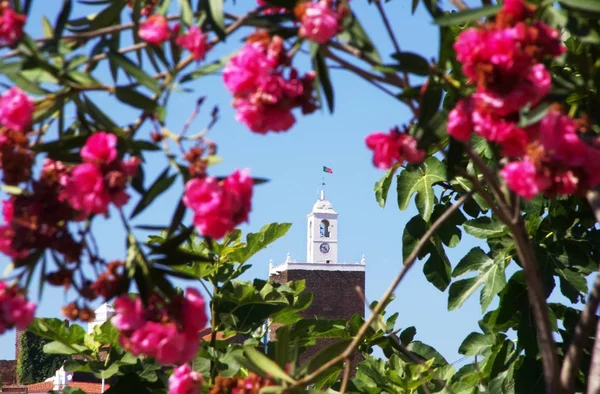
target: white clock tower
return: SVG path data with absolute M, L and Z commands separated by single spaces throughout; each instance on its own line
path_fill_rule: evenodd
M 333 210 L 331 202 L 325 199 L 324 190 L 321 190 L 320 198 L 314 205 L 311 213 L 308 214 L 307 260 L 307 263 L 333 264 L 338 262 L 338 213 Z

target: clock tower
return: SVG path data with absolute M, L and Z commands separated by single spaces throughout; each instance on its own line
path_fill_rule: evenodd
M 320 197 L 314 205 L 311 212 L 307 215 L 308 219 L 307 263 L 312 263 L 329 264 L 338 262 L 338 213 L 334 211 L 331 202 L 325 199 L 324 190 L 321 190 Z
M 364 318 L 365 310 L 364 298 L 365 290 L 365 256 L 358 262 L 345 263 L 338 260 L 338 213 L 332 208 L 332 203 L 325 198 L 324 191 L 321 190 L 320 197 L 315 203 L 311 211 L 307 216 L 308 229 L 307 234 L 307 257 L 305 262 L 295 261 L 288 252 L 286 260 L 281 264 L 276 266 L 271 262 L 269 266 L 269 280 L 286 285 L 290 281 L 305 280 L 305 292 L 313 293 L 313 300 L 311 305 L 300 313 L 306 318 L 327 319 L 348 321 L 355 313 Z M 335 340 L 329 339 L 318 339 L 316 345 L 306 349 L 300 357 L 300 361 L 309 359 L 325 346 Z M 270 340 L 276 340 L 276 332 L 280 325 L 272 324 L 269 330 Z M 355 360 L 352 366 L 357 366 Z

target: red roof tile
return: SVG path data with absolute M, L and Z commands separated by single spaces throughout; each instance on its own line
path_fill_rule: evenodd
M 102 393 L 102 387 L 101 383 L 74 382 L 69 382 L 67 386 L 79 388 L 84 391 L 88 394 L 98 394 Z M 29 393 L 46 393 L 53 389 L 54 383 L 52 382 L 43 382 L 39 383 L 33 384 L 27 386 Z M 110 388 L 110 385 L 105 383 L 104 388 L 104 392 Z

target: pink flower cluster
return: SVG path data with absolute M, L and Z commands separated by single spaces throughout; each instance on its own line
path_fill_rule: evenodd
M 20 330 L 26 329 L 32 321 L 34 317 L 36 308 L 36 304 L 26 299 L 23 291 L 16 286 L 8 286 L 4 281 L 0 281 L 0 335 L 8 329 L 15 327 Z
M 33 100 L 25 94 L 22 90 L 17 87 L 12 87 L 1 95 L 0 96 L 0 125 L 23 133 L 29 131 L 32 121 L 33 112 L 35 108 Z
M 373 164 L 380 169 L 388 169 L 397 163 L 401 163 L 405 160 L 410 163 L 416 164 L 422 162 L 425 156 L 425 152 L 417 148 L 417 140 L 413 137 L 407 134 L 403 133 L 397 128 L 393 128 L 387 133 L 375 132 L 367 136 L 366 141 L 367 147 L 373 151 Z
M 201 234 L 217 239 L 222 237 L 243 222 L 247 222 L 251 206 L 251 200 L 253 192 L 253 181 L 249 174 L 249 170 L 237 170 L 222 181 L 218 181 L 215 177 L 194 178 L 187 182 L 183 200 L 186 206 L 194 211 L 194 222 Z
M 19 42 L 23 37 L 23 30 L 26 20 L 26 16 L 16 12 L 9 6 L 7 2 L 2 2 L 0 5 L 0 45 L 8 45 L 13 46 Z
M 299 31 L 300 36 L 304 37 L 319 44 L 323 44 L 327 42 L 341 30 L 341 22 L 345 7 L 338 7 L 339 10 L 334 9 L 332 0 L 320 0 L 316 2 L 300 2 L 295 10 L 298 18 L 301 24 Z
M 197 352 L 200 339 L 199 333 L 205 326 L 208 320 L 205 309 L 205 301 L 197 290 L 188 287 L 184 296 L 174 296 L 169 303 L 155 294 L 150 297 L 147 307 L 143 306 L 140 298 L 133 299 L 128 295 L 122 295 L 115 300 L 115 315 L 112 320 L 114 325 L 120 332 L 119 340 L 123 347 L 136 355 L 144 355 L 152 357 L 162 364 L 182 364 L 193 360 Z
M 169 378 L 169 387 L 168 394 L 197 394 L 201 391 L 202 383 L 202 376 L 191 368 L 188 364 L 184 364 L 174 370 L 173 374 Z
M 122 161 L 118 160 L 116 147 L 117 139 L 115 135 L 104 132 L 95 132 L 87 141 L 81 152 L 81 156 L 84 162 L 74 167 L 71 171 L 68 178 L 63 179 L 66 198 L 73 208 L 87 216 L 93 214 L 107 214 L 110 202 L 119 208 L 128 202 L 129 196 L 125 191 L 128 178 L 134 176 L 140 163 L 139 158 L 133 157 Z
M 190 51 L 196 61 L 203 60 L 209 47 L 207 40 L 207 36 L 198 27 L 194 26 L 190 27 L 185 34 L 179 36 L 180 28 L 179 24 L 174 26 L 173 31 L 170 29 L 168 20 L 163 15 L 154 14 L 141 23 L 138 32 L 139 37 L 143 40 L 153 45 L 160 45 L 164 42 L 170 39 L 172 35 L 176 36 L 175 43 L 180 46 Z
M 300 78 L 297 71 L 292 67 L 289 71 L 289 77 L 284 77 L 284 69 L 290 61 L 283 47 L 283 41 L 280 37 L 276 36 L 269 41 L 264 39 L 260 41 L 248 40 L 239 52 L 229 61 L 223 72 L 224 83 L 228 89 L 234 96 L 233 105 L 237 112 L 236 119 L 244 124 L 252 131 L 262 134 L 272 131 L 278 132 L 285 131 L 292 127 L 296 120 L 291 110 L 300 106 L 304 115 L 314 112 L 316 105 L 313 93 L 314 72 L 307 73 L 304 77 Z
M 560 194 L 565 195 L 582 194 L 600 183 L 600 163 L 597 159 L 600 155 L 600 150 L 586 143 L 579 135 L 579 125 L 575 120 L 564 114 L 558 109 L 552 108 L 538 124 L 528 128 L 527 132 L 533 142 L 528 145 L 527 151 L 520 161 L 514 161 L 509 163 L 501 170 L 501 174 L 509 187 L 524 198 L 531 199 L 541 192 L 550 197 Z
M 541 193 L 548 195 L 579 193 L 599 183 L 600 179 L 594 157 L 599 152 L 585 143 L 579 136 L 577 122 L 555 108 L 551 109 L 539 123 L 523 128 L 518 125 L 519 111 L 528 105 L 535 109 L 551 90 L 551 75 L 542 62 L 546 57 L 557 57 L 565 51 L 558 32 L 541 22 L 532 20 L 534 7 L 521 0 L 508 0 L 494 22 L 477 28 L 469 28 L 460 34 L 454 46 L 463 71 L 469 82 L 475 85 L 475 93 L 459 102 L 449 115 L 447 128 L 450 135 L 460 141 L 469 141 L 472 130 L 487 140 L 499 144 L 502 148 L 502 155 L 514 159 L 500 172 L 510 188 L 521 196 L 530 199 Z

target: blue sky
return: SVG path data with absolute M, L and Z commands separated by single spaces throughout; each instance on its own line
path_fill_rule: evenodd
M 306 216 L 317 197 L 317 188 L 324 174 L 327 183 L 326 193 L 339 215 L 339 256 L 341 261 L 359 261 L 362 255 L 366 256 L 366 294 L 368 301 L 378 300 L 401 267 L 401 241 L 405 223 L 417 213 L 413 206 L 403 213 L 398 210 L 393 190 L 386 209 L 380 208 L 374 198 L 373 185 L 384 174 L 371 165 L 371 154 L 364 145 L 365 135 L 376 130 L 385 131 L 410 119 L 409 111 L 398 102 L 381 93 L 360 79 L 342 70 L 332 70 L 331 76 L 335 90 L 335 114 L 323 111 L 304 117 L 298 114 L 297 124 L 290 132 L 263 136 L 252 133 L 234 120 L 234 113 L 230 106 L 231 97 L 224 87 L 220 75 L 203 78 L 189 85 L 196 92 L 175 94 L 168 109 L 167 128 L 178 132 L 194 107 L 197 97 L 207 95 L 204 110 L 190 131 L 199 130 L 208 122 L 210 107 L 220 105 L 221 118 L 208 136 L 219 144 L 219 153 L 226 161 L 210 169 L 213 175 L 226 175 L 239 166 L 251 168 L 253 175 L 271 179 L 269 183 L 256 188 L 249 224 L 242 226 L 244 232 L 253 231 L 270 222 L 290 222 L 294 225 L 285 237 L 254 257 L 252 269 L 244 276 L 248 279 L 255 277 L 267 278 L 269 259 L 281 264 L 289 251 L 294 259 L 304 260 L 306 252 Z M 418 263 L 398 289 L 396 299 L 389 308 L 390 313 L 399 312 L 397 327 L 417 326 L 417 339 L 435 346 L 450 362 L 459 358 L 457 350 L 463 338 L 471 331 L 477 331 L 477 321 L 480 315 L 478 296 L 474 296 L 459 311 L 447 312 L 447 294 L 439 291 L 426 281 L 422 271 L 422 263 Z M 438 31 L 421 5 L 415 16 L 410 17 L 410 1 L 399 0 L 385 4 L 403 50 L 417 52 L 432 58 L 437 53 Z M 95 219 L 94 228 L 106 259 L 121 259 L 125 257 L 123 231 L 113 211 L 111 220 Z M 379 43 L 382 56 L 392 54 L 392 48 L 375 8 L 367 5 L 365 1 L 355 0 L 351 4 L 369 34 Z M 164 224 L 170 219 L 182 190 L 180 180 L 177 186 L 136 219 L 134 224 Z M 61 289 L 47 287 L 39 303 L 38 316 L 59 316 L 61 306 L 67 301 Z M 124 122 L 131 121 L 137 114 L 114 100 L 97 94 L 99 101 L 107 112 Z M 43 2 L 37 0 L 27 27 L 29 31 L 39 36 L 40 15 L 45 12 L 54 21 L 57 10 L 40 9 Z M 147 183 L 153 179 L 166 164 L 160 152 L 148 156 Z M 0 359 L 14 358 L 14 332 L 0 336 Z M 476 242 L 464 234 L 462 244 L 448 252 L 453 266 Z M 206 58 L 211 61 L 239 46 L 239 35 L 229 40 L 227 46 L 217 48 Z M 240 14 L 252 0 L 238 1 L 235 7 L 229 1 L 227 10 Z M 295 64 L 302 70 L 307 70 L 307 60 L 296 59 Z M 334 174 L 330 175 L 322 173 L 322 165 L 332 167 Z M 131 210 L 137 201 L 137 195 L 132 191 L 132 201 L 127 208 Z M 73 13 L 84 14 L 90 9 L 78 6 Z M 145 128 L 138 134 L 148 139 L 149 129 Z M 0 257 L 0 269 L 4 268 L 9 260 Z M 32 288 L 32 298 L 37 299 L 37 292 Z

